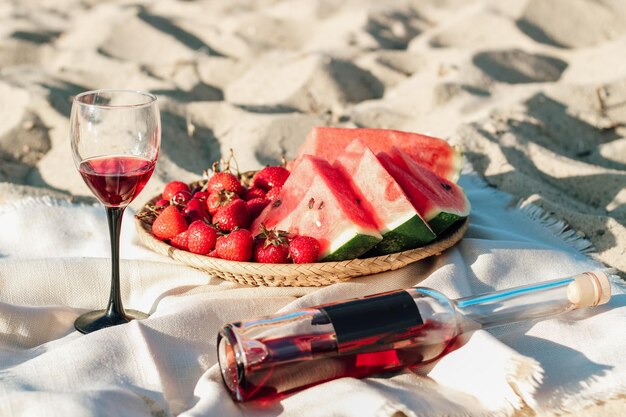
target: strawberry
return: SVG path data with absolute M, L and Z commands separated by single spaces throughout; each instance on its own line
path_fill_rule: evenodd
M 206 211 L 206 206 L 201 200 L 194 197 L 187 204 L 183 210 L 184 214 L 188 216 L 191 211 Z
M 229 172 L 215 172 L 208 181 L 207 185 L 207 189 L 211 192 L 217 191 L 226 190 L 234 192 L 239 195 L 243 194 L 244 189 L 239 180 L 236 176 Z
M 190 192 L 189 186 L 181 181 L 172 181 L 165 185 L 162 195 L 162 199 L 170 201 L 177 192 L 184 191 Z
M 265 198 L 266 193 L 263 189 L 256 187 L 251 187 L 250 189 L 246 190 L 242 197 L 245 201 L 248 201 L 252 199 L 259 198 Z
M 197 220 L 190 224 L 188 231 L 188 245 L 189 251 L 196 254 L 205 255 L 212 251 L 215 247 L 217 236 L 217 229 L 201 220 Z
M 263 232 L 256 237 L 253 246 L 253 254 L 255 262 L 266 263 L 289 263 L 289 243 L 285 232 L 273 230 L 268 231 L 263 227 Z
M 219 258 L 236 261 L 249 261 L 252 256 L 253 237 L 247 229 L 236 229 L 230 233 L 217 239 L 216 246 L 216 252 Z
M 206 200 L 210 193 L 206 191 L 196 191 L 196 192 L 192 194 L 192 197 L 199 200 L 204 201 Z
M 179 249 L 185 250 L 189 250 L 189 229 L 188 229 L 183 232 L 175 236 L 170 240 L 170 244 L 175 247 Z
M 244 228 L 248 227 L 250 220 L 246 203 L 240 199 L 236 199 L 218 210 L 213 217 L 213 221 L 222 231 L 231 231 L 236 228 Z
M 167 206 L 157 217 L 152 226 L 152 232 L 158 239 L 170 239 L 183 232 L 187 229 L 188 226 L 184 216 L 178 209 L 176 206 Z
M 246 203 L 250 220 L 252 220 L 259 216 L 263 209 L 268 205 L 270 201 L 264 198 L 256 198 L 246 201 Z
M 167 207 L 169 204 L 169 200 L 161 199 L 155 203 L 155 208 L 157 209 L 161 209 Z
M 262 263 L 289 263 L 289 248 L 285 245 L 280 245 L 268 244 L 266 240 L 259 239 L 254 242 L 253 253 L 254 261 Z
M 319 243 L 315 238 L 308 236 L 297 236 L 291 240 L 289 246 L 289 252 L 292 258 L 295 263 L 310 263 L 315 262 L 318 260 L 320 248 Z
M 274 187 L 266 193 L 266 199 L 267 199 L 273 202 L 275 200 L 280 196 L 280 193 L 282 189 L 282 187 Z
M 191 211 L 187 217 L 188 223 L 190 224 L 195 221 L 200 220 L 206 223 L 211 223 L 211 217 L 209 213 L 204 210 L 200 211 L 194 210 L 195 211 Z
M 218 210 L 222 207 L 226 205 L 235 200 L 240 199 L 240 198 L 235 192 L 225 190 L 221 190 L 217 192 L 212 192 L 207 198 L 206 203 L 207 209 L 211 215 L 215 215 Z
M 171 197 L 171 204 L 174 205 L 184 206 L 192 199 L 192 195 L 190 191 L 186 190 L 182 190 L 177 192 Z
M 275 187 L 282 187 L 282 186 L 289 176 L 290 172 L 286 168 L 279 166 L 267 166 L 255 174 L 252 183 L 253 187 L 257 187 L 267 191 Z

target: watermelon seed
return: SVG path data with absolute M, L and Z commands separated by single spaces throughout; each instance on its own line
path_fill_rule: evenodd
M 356 198 L 356 202 L 359 206 L 361 204 L 361 200 L 358 198 Z
M 276 200 L 272 203 L 272 207 L 279 207 L 281 204 L 282 203 L 281 200 Z
M 444 189 L 448 191 L 452 189 L 452 188 L 449 184 L 441 183 L 440 184 Z
M 315 202 L 314 198 L 311 198 L 308 203 L 308 207 L 309 209 L 313 209 Z
M 324 205 L 324 201 L 320 202 L 320 203 L 318 207 L 318 209 L 322 209 L 322 208 Z

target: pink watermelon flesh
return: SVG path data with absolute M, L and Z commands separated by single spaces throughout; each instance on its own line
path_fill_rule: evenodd
M 307 154 L 302 158 L 282 187 L 279 197 L 272 204 L 268 205 L 255 221 L 251 229 L 253 235 L 260 233 L 263 224 L 268 229 L 274 228 L 296 234 L 315 237 L 320 243 L 320 259 L 326 261 L 336 261 L 355 258 L 368 251 L 383 239 L 370 214 L 360 206 L 358 198 L 353 189 L 340 172 L 326 161 Z
M 296 159 L 306 154 L 315 155 L 332 163 L 336 158 L 354 139 L 358 138 L 375 153 L 389 151 L 393 145 L 406 152 L 417 163 L 454 182 L 458 180 L 462 163 L 462 156 L 460 152 L 448 144 L 445 140 L 420 134 L 386 129 L 354 128 L 314 127 L 307 136 Z
M 400 185 L 418 211 L 427 221 L 432 230 L 438 235 L 460 219 L 469 216 L 470 205 L 463 191 L 459 186 L 416 164 L 407 156 L 397 149 L 392 149 L 392 155 L 382 152 L 376 154 L 382 164 Z
M 411 203 L 400 186 L 381 164 L 374 153 L 360 139 L 355 139 L 345 148 L 343 153 L 338 157 L 334 164 L 353 185 L 363 207 L 372 213 L 383 239 L 370 253 L 378 255 L 397 252 L 421 246 L 435 238 L 435 235 Z

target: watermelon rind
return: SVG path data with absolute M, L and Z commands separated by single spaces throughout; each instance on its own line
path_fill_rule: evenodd
M 442 234 L 446 230 L 458 221 L 465 218 L 469 214 L 459 214 L 441 211 L 427 221 L 431 229 L 438 235 Z
M 329 250 L 329 254 L 322 257 L 321 261 L 325 262 L 332 261 L 340 261 L 357 258 L 372 249 L 375 245 L 381 241 L 380 237 L 370 235 L 366 234 L 356 233 L 349 240 L 337 247 L 337 243 L 342 239 L 336 239 L 332 242 Z
M 397 226 L 393 226 L 389 231 L 383 233 L 383 240 L 374 247 L 368 254 L 368 256 L 375 256 L 388 254 L 416 248 L 422 246 L 436 238 L 436 235 L 419 215 L 415 214 L 407 220 Z

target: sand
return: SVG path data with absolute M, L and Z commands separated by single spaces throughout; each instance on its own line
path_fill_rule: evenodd
M 143 196 L 152 196 L 170 179 L 193 180 L 214 161 L 234 149 L 241 167 L 252 170 L 294 155 L 310 127 L 319 124 L 403 129 L 440 136 L 462 147 L 473 168 L 492 185 L 515 196 L 521 205 L 535 204 L 591 242 L 600 261 L 626 272 L 626 73 L 626 8 L 620 0 L 498 1 L 350 1 L 336 2 L 315 0 L 210 2 L 161 0 L 108 2 L 4 1 L 0 7 L 0 179 L 4 198 L 45 190 L 68 196 L 90 196 L 74 167 L 69 150 L 68 119 L 72 96 L 84 90 L 102 88 L 148 89 L 159 96 L 163 123 L 162 151 L 157 169 Z
M 210 164 L 234 149 L 241 169 L 247 170 L 278 162 L 282 154 L 293 157 L 311 126 L 325 125 L 393 128 L 440 136 L 461 147 L 472 166 L 491 185 L 514 196 L 514 203 L 541 207 L 543 215 L 561 221 L 593 246 L 594 256 L 626 275 L 626 7 L 622 0 L 409 1 L 299 0 L 176 1 L 172 0 L 100 2 L 96 1 L 4 0 L 0 6 L 0 202 L 27 195 L 51 194 L 82 201 L 92 198 L 72 163 L 67 124 L 73 96 L 81 91 L 102 88 L 146 89 L 159 96 L 163 127 L 162 150 L 156 172 L 135 207 L 157 193 L 168 180 L 195 181 Z
M 80 91 L 101 88 L 127 88 L 149 90 L 159 96 L 163 123 L 162 151 L 156 173 L 136 206 L 172 179 L 193 181 L 215 160 L 234 149 L 242 169 L 253 169 L 279 161 L 281 155 L 294 156 L 306 133 L 314 124 L 393 128 L 436 135 L 461 146 L 473 168 L 490 184 L 510 194 L 522 205 L 536 205 L 592 243 L 596 256 L 606 264 L 626 272 L 626 58 L 626 8 L 620 0 L 498 1 L 332 1 L 314 0 L 212 2 L 208 1 L 109 1 L 4 1 L 0 7 L 0 177 L 3 199 L 30 193 L 53 192 L 70 198 L 91 196 L 76 171 L 69 152 L 68 119 L 72 97 Z
M 626 9 L 620 1 L 456 1 L 398 2 L 295 0 L 288 1 L 184 2 L 180 1 L 58 2 L 42 1 L 4 2 L 0 8 L 0 175 L 4 200 L 13 194 L 50 191 L 68 196 L 90 196 L 73 165 L 69 149 L 68 120 L 72 96 L 83 90 L 102 88 L 148 89 L 159 96 L 163 123 L 162 151 L 156 172 L 143 196 L 154 195 L 169 179 L 192 180 L 232 148 L 242 168 L 251 169 L 279 161 L 281 154 L 293 157 L 310 127 L 319 124 L 403 129 L 436 135 L 461 146 L 474 169 L 494 186 L 515 196 L 521 205 L 533 204 L 565 223 L 593 244 L 596 255 L 605 263 L 626 272 L 626 68 L 623 52 L 626 48 Z

